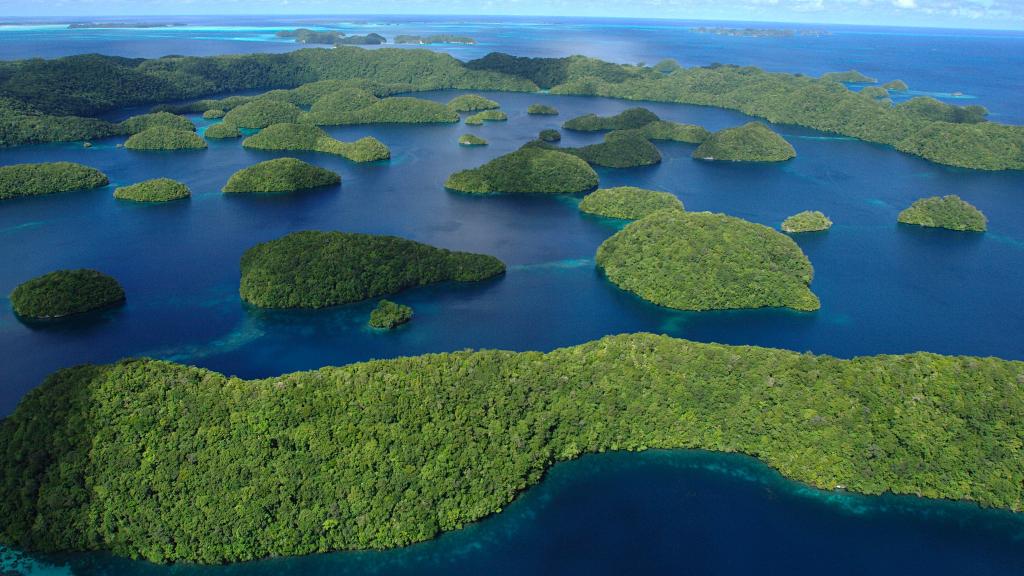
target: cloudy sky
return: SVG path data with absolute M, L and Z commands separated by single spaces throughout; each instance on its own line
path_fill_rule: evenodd
M 618 16 L 691 19 L 838 23 L 973 28 L 1024 29 L 1024 0 L 376 0 L 372 2 L 361 0 L 0 0 L 0 17 L 39 16 L 97 16 L 239 14 L 475 14 L 498 15 Z

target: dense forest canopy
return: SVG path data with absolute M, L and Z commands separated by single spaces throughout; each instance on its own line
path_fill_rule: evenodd
M 125 300 L 125 292 L 115 278 L 94 270 L 78 269 L 76 270 L 59 270 L 31 279 L 17 286 L 10 296 L 12 306 L 17 315 L 26 319 L 53 319 L 82 313 L 112 305 Z

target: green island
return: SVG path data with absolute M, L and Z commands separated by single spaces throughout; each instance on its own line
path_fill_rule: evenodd
M 552 93 L 693 104 L 737 110 L 779 124 L 792 124 L 882 144 L 945 165 L 985 170 L 1024 169 L 1024 127 L 987 121 L 984 107 L 942 105 L 943 120 L 921 115 L 916 104 L 882 105 L 831 79 L 820 79 L 796 74 L 770 73 L 757 68 L 717 64 L 699 67 L 621 65 L 581 56 L 558 58 L 527 58 L 495 53 L 464 63 L 448 55 L 430 51 L 388 48 L 372 50 L 341 46 L 330 49 L 309 48 L 282 54 L 260 54 L 202 57 L 177 56 L 154 59 L 129 59 L 91 54 L 46 60 L 33 59 L 4 62 L 0 76 L 0 147 L 43 142 L 92 140 L 125 133 L 119 125 L 90 116 L 129 106 L 193 99 L 226 92 L 263 89 L 282 96 L 298 97 L 298 90 L 274 90 L 330 82 L 369 87 L 378 95 L 441 89 L 526 91 L 547 90 Z M 157 107 L 169 111 L 201 112 L 211 107 L 227 109 L 226 99 Z M 233 102 L 251 102 L 252 96 L 235 96 Z
M 551 143 L 553 142 L 557 142 L 561 140 L 561 135 L 559 131 L 554 129 L 545 129 L 540 131 L 538 135 L 538 139 L 543 142 Z
M 466 118 L 465 123 L 468 125 L 481 125 L 485 122 L 500 121 L 507 121 L 508 117 L 505 112 L 498 110 L 485 110 L 472 115 Z
M 227 112 L 223 118 L 223 122 L 231 124 L 240 128 L 259 129 L 278 123 L 294 123 L 301 117 L 302 111 L 298 106 L 286 101 L 263 97 L 256 99 L 236 107 Z
M 987 219 L 982 212 L 974 206 L 955 195 L 947 195 L 918 199 L 909 207 L 898 214 L 898 223 L 930 227 L 936 227 L 959 231 L 985 232 L 987 228 Z
M 413 316 L 413 309 L 408 306 L 399 304 L 383 299 L 382 299 L 371 313 L 368 324 L 374 328 L 388 330 L 393 329 L 401 325 L 409 322 Z
M 320 152 L 338 155 L 355 162 L 369 162 L 390 159 L 390 151 L 387 146 L 375 138 L 369 136 L 350 143 L 331 138 L 324 130 L 316 126 L 304 124 L 283 123 L 270 125 L 254 135 L 248 137 L 241 143 L 246 148 L 268 150 L 300 150 Z
M 167 112 L 154 112 L 154 113 L 132 116 L 119 124 L 126 134 L 133 135 L 144 131 L 154 127 L 163 127 L 186 131 L 196 132 L 196 126 L 188 118 Z
M 203 111 L 202 118 L 210 120 L 223 118 L 226 113 L 223 109 L 211 109 Z
M 788 233 L 799 233 L 824 231 L 830 229 L 833 223 L 826 215 L 819 211 L 803 211 L 785 219 L 781 225 L 781 229 Z
M 965 501 L 1018 511 L 1024 507 L 1024 464 L 1016 447 L 1023 432 L 1024 392 L 1019 385 L 1024 363 L 999 359 L 919 353 L 841 358 L 769 348 L 700 343 L 653 334 L 625 334 L 548 352 L 466 351 L 381 360 L 249 380 L 165 361 L 139 359 L 60 370 L 23 398 L 13 414 L 0 422 L 0 542 L 28 551 L 55 552 L 102 550 L 156 562 L 222 563 L 341 550 L 393 548 L 423 541 L 500 511 L 556 462 L 611 450 L 701 449 L 754 455 L 787 477 L 828 491 L 839 487 L 862 494 L 896 493 Z
M 876 101 L 887 105 L 891 104 L 891 99 L 888 90 L 879 86 L 868 86 L 861 89 L 858 93 L 863 96 L 870 98 Z
M 476 40 L 471 37 L 462 35 L 442 34 L 435 34 L 426 36 L 410 35 L 398 35 L 392 40 L 396 44 L 417 44 L 421 45 L 432 44 L 476 44 Z
M 334 30 L 324 31 L 316 31 L 306 28 L 300 28 L 292 30 L 283 30 L 276 32 L 275 36 L 283 38 L 294 38 L 295 42 L 305 44 L 325 44 L 332 45 L 345 36 L 343 32 Z
M 205 140 L 192 131 L 178 129 L 165 126 L 154 126 L 131 136 L 124 143 L 125 148 L 135 150 L 191 150 L 204 149 L 208 146 Z
M 278 239 L 256 245 L 242 256 L 240 292 L 242 299 L 254 306 L 276 308 L 319 308 L 349 303 L 399 292 L 406 289 L 446 281 L 470 282 L 484 280 L 505 273 L 505 265 L 498 259 L 487 255 L 450 251 L 398 237 L 336 232 L 306 231 L 289 234 Z
M 331 171 L 294 158 L 278 158 L 259 163 L 235 172 L 221 190 L 225 193 L 275 193 L 290 192 L 338 184 L 342 181 L 339 175 Z
M 302 117 L 303 121 L 307 121 L 314 124 L 323 125 L 338 125 L 346 123 L 347 115 L 367 107 L 379 100 L 371 91 L 355 87 L 347 87 L 332 91 L 319 97 L 311 104 L 310 111 Z
M 869 77 L 852 68 L 851 70 L 842 72 L 830 72 L 822 75 L 821 79 L 835 82 L 844 83 L 873 84 L 877 82 L 877 79 Z
M 660 152 L 644 135 L 641 130 L 616 130 L 606 134 L 602 143 L 575 148 L 557 148 L 560 150 L 578 157 L 593 165 L 616 168 L 626 168 L 644 166 L 660 163 L 662 159 Z
M 68 192 L 77 190 L 92 189 L 108 185 L 110 180 L 103 172 L 81 164 L 69 162 L 50 162 L 48 163 L 28 163 L 0 166 L 0 200 L 19 197 Z
M 639 129 L 648 140 L 658 140 L 671 141 L 695 144 L 701 144 L 712 134 L 707 130 L 699 125 L 684 124 L 662 120 L 659 120 L 648 123 Z
M 549 105 L 539 104 L 532 104 L 528 106 L 527 113 L 530 115 L 558 115 L 559 113 L 557 109 Z
M 496 109 L 500 108 L 500 104 L 497 102 L 479 95 L 473 94 L 463 94 L 455 97 L 447 103 L 449 108 L 457 112 L 471 112 Z
M 233 124 L 225 122 L 221 122 L 216 124 L 211 125 L 206 128 L 203 134 L 206 138 L 219 139 L 228 139 L 241 137 L 242 133 L 238 127 Z
M 721 130 L 710 135 L 691 155 L 695 158 L 704 160 L 756 162 L 779 162 L 794 158 L 796 153 L 792 146 L 779 135 L 759 122 L 751 122 L 742 126 Z
M 371 33 L 364 35 L 354 35 L 341 37 L 335 40 L 335 45 L 376 45 L 385 44 L 387 41 L 385 37 L 376 33 Z
M 586 192 L 598 186 L 598 175 L 585 161 L 564 152 L 533 146 L 526 146 L 516 151 L 494 159 L 479 167 L 454 173 L 446 180 L 445 187 L 459 192 L 480 194 L 493 193 L 546 193 L 553 194 Z
M 390 97 L 376 100 L 364 107 L 347 111 L 333 110 L 328 117 L 328 112 L 311 109 L 311 120 L 317 124 L 330 124 L 334 125 L 386 123 L 454 123 L 459 121 L 459 115 L 444 104 L 412 97 Z M 329 117 L 331 121 L 324 121 Z
M 462 134 L 459 139 L 459 144 L 463 146 L 483 146 L 489 144 L 486 140 L 476 135 L 472 134 Z
M 909 90 L 909 86 L 904 81 L 897 79 L 884 83 L 881 87 L 887 90 L 896 91 L 905 91 Z
M 673 194 L 630 186 L 601 188 L 585 196 L 579 205 L 579 210 L 586 213 L 611 218 L 634 220 L 640 219 L 660 210 L 673 209 L 683 211 L 684 207 L 682 202 Z
M 187 198 L 191 196 L 191 191 L 185 184 L 169 178 L 154 178 L 130 185 L 116 188 L 113 195 L 117 199 L 141 202 L 165 202 Z
M 82 313 L 111 306 L 125 300 L 124 290 L 114 278 L 96 271 L 87 269 L 58 270 L 27 281 L 17 286 L 10 296 L 11 303 L 15 312 L 20 318 L 32 320 L 54 319 Z
M 614 116 L 604 117 L 593 114 L 589 114 L 571 119 L 563 123 L 563 129 L 578 131 L 603 131 L 616 130 L 639 129 L 653 122 L 661 120 L 658 116 L 645 108 L 629 108 Z
M 675 208 L 655 212 L 630 224 L 604 242 L 597 251 L 596 262 L 610 281 L 619 287 L 655 304 L 682 310 L 717 310 L 747 308 L 784 307 L 805 311 L 817 310 L 821 304 L 809 288 L 814 269 L 797 244 L 787 236 L 765 226 L 722 214 L 684 212 Z

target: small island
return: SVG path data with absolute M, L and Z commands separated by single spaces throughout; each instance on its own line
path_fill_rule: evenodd
M 420 45 L 435 44 L 467 44 L 469 45 L 476 44 L 476 40 L 469 36 L 446 34 L 436 34 L 427 36 L 409 35 L 397 35 L 393 40 L 395 44 L 416 44 Z
M 718 131 L 709 136 L 692 154 L 695 159 L 719 161 L 754 162 L 781 162 L 795 157 L 796 153 L 791 144 L 766 126 L 758 122 L 751 122 L 742 126 Z
M 483 146 L 489 144 L 486 140 L 476 135 L 472 134 L 462 134 L 459 139 L 459 144 L 462 146 Z
M 185 184 L 169 178 L 156 178 L 130 185 L 116 188 L 113 195 L 117 199 L 141 202 L 165 202 L 187 198 L 191 196 L 191 191 Z
M 300 28 L 292 30 L 283 30 L 276 32 L 275 36 L 282 38 L 293 38 L 297 43 L 308 44 L 316 44 L 333 45 L 346 35 L 342 32 L 334 30 L 321 31 L 317 31 L 306 28 Z
M 788 233 L 800 233 L 824 231 L 830 229 L 833 223 L 826 215 L 819 211 L 804 211 L 786 218 L 781 225 L 781 229 Z
M 711 133 L 703 127 L 697 125 L 685 124 L 662 120 L 657 120 L 644 125 L 640 130 L 647 139 L 652 140 L 670 141 L 694 144 L 701 144 L 709 137 Z
M 557 142 L 561 140 L 561 135 L 559 131 L 554 129 L 546 129 L 539 132 L 538 137 L 539 141 L 550 143 Z
M 272 124 L 297 122 L 302 114 L 302 110 L 293 104 L 285 101 L 271 98 L 259 98 L 233 108 L 224 115 L 223 121 L 239 128 L 262 129 Z
M 987 219 L 982 212 L 972 205 L 955 195 L 948 195 L 943 197 L 936 196 L 917 200 L 909 207 L 898 214 L 898 222 L 904 224 L 942 228 L 958 231 L 985 232 L 987 228 Z
M 470 282 L 484 280 L 505 273 L 505 265 L 498 259 L 487 255 L 450 251 L 398 237 L 336 232 L 306 231 L 289 234 L 281 238 L 256 245 L 242 256 L 240 294 L 245 301 L 256 306 L 276 308 L 319 308 L 354 302 L 399 292 L 408 288 L 447 281 Z
M 49 163 L 30 163 L 9 165 L 0 167 L 0 200 L 26 196 L 42 195 L 98 188 L 109 184 L 109 179 L 103 172 L 81 164 L 69 162 L 51 162 Z
M 228 122 L 221 122 L 219 123 L 208 126 L 203 133 L 206 138 L 217 139 L 228 139 L 241 137 L 242 134 L 239 128 L 233 124 Z
M 684 212 L 676 208 L 656 212 L 634 222 L 604 242 L 597 251 L 596 262 L 612 283 L 654 304 L 682 310 L 714 310 L 771 307 L 786 307 L 803 311 L 817 310 L 821 304 L 809 288 L 813 275 L 813 268 L 805 255 L 792 239 L 765 226 L 721 214 Z
M 79 269 L 77 270 L 60 270 L 46 274 L 20 284 L 11 294 L 10 299 L 15 313 L 21 318 L 31 320 L 45 320 L 65 317 L 111 306 L 124 301 L 125 292 L 116 279 L 94 270 Z
M 210 109 L 203 112 L 202 117 L 209 120 L 219 119 L 224 117 L 226 113 L 223 109 Z
M 221 191 L 225 193 L 283 193 L 339 184 L 342 180 L 339 175 L 331 171 L 294 158 L 280 158 L 262 162 L 235 172 Z
M 468 125 L 481 125 L 485 122 L 502 121 L 507 121 L 508 117 L 505 112 L 498 110 L 486 110 L 469 116 L 464 122 Z
M 335 40 L 334 45 L 376 45 L 385 44 L 387 41 L 384 36 L 374 33 L 368 33 L 370 34 L 362 35 L 342 36 Z
M 559 113 L 557 109 L 551 106 L 542 104 L 530 104 L 526 112 L 530 115 L 558 115 Z
M 413 316 L 413 309 L 408 306 L 395 303 L 385 299 L 382 299 L 371 313 L 368 324 L 373 328 L 385 330 L 390 330 L 409 322 Z
M 500 104 L 490 99 L 474 94 L 466 94 L 457 96 L 448 102 L 448 107 L 454 111 L 459 112 L 473 112 L 487 110 L 491 110 L 500 108 Z
M 311 119 L 314 123 L 322 125 L 330 124 L 335 125 L 387 123 L 454 123 L 460 121 L 459 114 L 444 104 L 414 97 L 390 97 L 374 101 L 366 106 L 352 110 L 329 113 L 324 110 L 311 109 Z
M 446 188 L 460 192 L 477 194 L 498 193 L 526 193 L 569 194 L 585 192 L 598 186 L 598 175 L 585 161 L 564 152 L 537 147 L 528 146 L 497 158 L 477 168 L 462 171 L 451 175 L 445 183 Z
M 909 87 L 904 81 L 897 79 L 884 83 L 881 87 L 887 90 L 894 91 L 908 91 Z
M 205 140 L 192 131 L 183 130 L 162 126 L 156 126 L 142 131 L 128 138 L 124 144 L 125 148 L 133 150 L 150 151 L 185 150 L 195 150 L 204 149 L 208 146 Z
M 615 116 L 605 117 L 589 114 L 568 120 L 563 124 L 563 128 L 576 131 L 601 131 L 635 129 L 644 127 L 649 124 L 661 120 L 658 116 L 645 108 L 636 107 L 625 110 Z
M 615 168 L 628 168 L 652 165 L 661 162 L 662 158 L 657 148 L 638 130 L 616 130 L 606 134 L 602 143 L 590 145 L 578 148 L 560 148 L 559 150 L 575 155 L 594 165 Z
M 121 122 L 119 126 L 124 130 L 126 134 L 133 135 L 144 131 L 154 127 L 163 127 L 186 131 L 196 132 L 196 126 L 187 118 L 168 112 L 155 112 L 153 113 L 133 116 Z
M 852 70 L 841 72 L 831 72 L 822 75 L 820 79 L 843 83 L 858 84 L 872 84 L 877 83 L 877 79 L 865 75 L 857 71 L 858 70 Z
M 667 209 L 684 210 L 683 204 L 674 194 L 629 186 L 598 189 L 584 197 L 579 206 L 581 212 L 609 218 L 632 220 L 643 218 L 657 211 Z
M 375 138 L 369 136 L 350 143 L 334 139 L 319 127 L 306 124 L 282 123 L 268 126 L 256 134 L 245 139 L 242 144 L 244 148 L 267 150 L 298 150 L 319 152 L 338 155 L 355 162 L 369 162 L 390 159 L 390 151 L 388 147 Z

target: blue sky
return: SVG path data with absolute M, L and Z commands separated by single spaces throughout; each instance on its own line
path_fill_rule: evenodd
M 0 17 L 63 16 L 85 17 L 99 16 L 235 14 L 271 14 L 290 15 L 313 14 L 446 14 L 592 16 L 762 21 L 805 22 L 1014 29 L 1024 30 L 1024 0 L 376 0 L 372 2 L 345 0 L 0 0 Z

